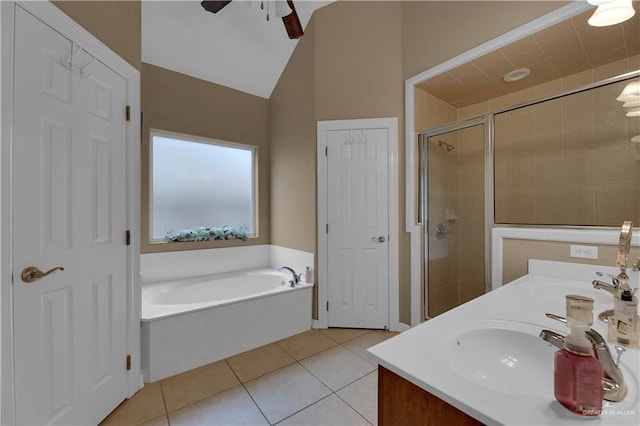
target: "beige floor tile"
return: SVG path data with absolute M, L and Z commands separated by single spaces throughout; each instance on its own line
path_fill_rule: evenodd
M 164 394 L 167 412 L 171 412 L 190 404 L 204 399 L 231 388 L 240 383 L 226 361 L 219 361 L 163 380 L 160 382 L 162 386 L 162 390 Z
M 383 334 L 376 331 L 368 331 L 368 332 L 359 337 L 348 341 L 343 344 L 343 346 L 353 351 L 359 355 L 371 361 L 372 362 L 376 362 L 366 353 L 366 349 L 384 341 L 388 339 Z
M 339 391 L 336 394 L 341 398 L 369 422 L 373 425 L 377 425 L 378 405 L 377 407 L 378 389 L 377 390 L 378 375 L 377 370 L 360 379 Z
M 376 369 L 375 365 L 342 346 L 338 346 L 325 351 L 300 361 L 303 366 L 332 390 L 336 391 L 370 373 Z
M 330 338 L 339 343 L 343 343 L 347 341 L 362 335 L 369 330 L 363 329 L 356 329 L 334 328 L 329 328 L 327 329 L 319 329 L 320 332 Z
M 147 384 L 132 397 L 121 404 L 100 424 L 104 425 L 138 425 L 157 418 L 166 414 L 160 383 L 154 383 L 152 384 Z
M 244 387 L 240 385 L 194 404 L 185 407 L 169 414 L 169 419 L 172 426 L 179 425 L 270 425 L 245 390 Z
M 298 426 L 339 425 L 370 425 L 367 421 L 343 401 L 335 395 L 332 395 L 312 405 L 281 422 L 278 426 L 294 425 Z
M 238 355 L 227 359 L 230 366 L 243 383 L 273 371 L 295 362 L 294 358 L 276 344 L 270 344 Z
M 296 335 L 280 341 L 278 343 L 282 348 L 297 360 L 303 359 L 337 345 L 337 343 L 317 330 L 309 330 L 309 331 Z
M 386 337 L 389 338 L 396 336 L 400 334 L 400 332 L 391 331 L 385 330 L 375 330 L 379 333 L 380 333 Z
M 245 384 L 247 390 L 272 425 L 329 395 L 331 391 L 316 378 L 298 363 L 283 368 L 256 379 Z
M 164 416 L 159 417 L 148 422 L 146 422 L 138 426 L 169 426 L 169 421 L 167 415 L 162 415 Z

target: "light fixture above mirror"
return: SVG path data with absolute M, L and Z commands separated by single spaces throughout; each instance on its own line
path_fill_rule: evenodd
M 588 3 L 598 7 L 594 13 L 588 20 L 589 25 L 597 27 L 601 27 L 613 25 L 623 22 L 631 18 L 635 15 L 635 11 L 632 5 L 632 0 L 588 0 Z

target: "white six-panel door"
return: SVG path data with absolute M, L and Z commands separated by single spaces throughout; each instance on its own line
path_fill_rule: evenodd
M 77 48 L 73 43 L 21 8 L 16 6 L 15 23 L 13 185 L 13 259 L 15 386 L 15 416 L 18 424 L 96 424 L 128 395 L 126 363 L 127 338 L 126 253 L 126 136 L 125 113 L 126 80 L 96 59 L 82 73 L 65 68 L 60 62 Z M 31 282 L 25 282 L 20 275 L 27 267 L 36 267 L 45 272 L 56 267 L 64 268 Z M 91 61 L 91 55 L 79 49 L 73 63 L 81 66 Z
M 327 206 L 328 228 L 327 240 L 328 284 L 328 326 L 383 329 L 389 326 L 389 276 L 388 161 L 389 128 L 368 128 L 336 129 L 326 131 L 327 157 Z

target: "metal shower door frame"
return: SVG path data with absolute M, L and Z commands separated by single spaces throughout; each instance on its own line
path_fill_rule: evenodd
M 429 211 L 428 200 L 428 148 L 427 144 L 430 137 L 436 136 L 480 125 L 484 125 L 484 225 L 485 229 L 484 238 L 484 274 L 485 294 L 491 290 L 491 231 L 495 227 L 494 216 L 494 167 L 493 156 L 494 112 L 485 115 L 457 121 L 419 132 L 418 137 L 419 162 L 418 169 L 419 176 L 418 183 L 418 216 L 419 224 L 422 228 L 422 249 L 423 253 L 422 262 L 424 301 L 424 312 L 423 319 L 430 319 L 428 312 L 428 274 L 429 244 L 428 215 Z

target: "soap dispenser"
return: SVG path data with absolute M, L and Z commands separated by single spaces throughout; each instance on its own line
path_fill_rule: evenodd
M 588 326 L 581 322 L 569 320 L 571 332 L 565 339 L 565 347 L 556 352 L 554 359 L 554 390 L 555 398 L 565 407 L 574 413 L 584 416 L 597 416 L 601 414 L 603 397 L 602 379 L 604 374 L 602 364 L 593 356 L 592 345 L 585 335 Z

